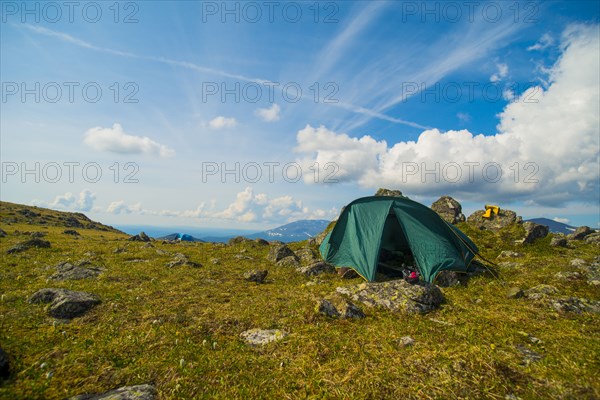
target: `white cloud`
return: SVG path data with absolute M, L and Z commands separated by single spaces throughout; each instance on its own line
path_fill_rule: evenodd
M 157 155 L 161 157 L 169 157 L 174 155 L 175 151 L 147 137 L 136 136 L 125 133 L 120 123 L 116 123 L 110 128 L 95 127 L 88 130 L 85 134 L 84 143 L 95 150 L 124 154 L 140 154 Z
M 276 121 L 280 119 L 280 115 L 279 115 L 281 110 L 280 106 L 274 103 L 271 107 L 267 108 L 261 108 L 256 110 L 255 113 L 257 115 L 263 120 L 267 122 L 272 122 Z
M 494 83 L 499 81 L 505 78 L 508 74 L 508 65 L 506 64 L 501 63 L 497 64 L 497 72 L 490 76 L 490 82 Z
M 105 211 L 108 213 L 117 215 L 120 214 L 143 213 L 142 206 L 141 208 L 141 203 L 137 203 L 132 206 L 127 205 L 122 199 L 118 201 L 112 201 Z
M 536 44 L 532 45 L 527 48 L 527 51 L 536 51 L 543 50 L 549 47 L 554 43 L 554 39 L 547 33 L 545 33 Z
M 377 141 L 368 135 L 358 139 L 328 130 L 324 127 L 314 128 L 309 125 L 298 132 L 296 151 L 305 155 L 300 161 L 307 168 L 317 162 L 321 167 L 327 162 L 334 162 L 340 168 L 335 178 L 341 181 L 355 181 L 366 187 L 373 188 L 382 186 L 397 187 L 410 194 L 438 195 L 446 191 L 460 194 L 463 198 L 477 200 L 495 199 L 501 201 L 529 200 L 534 204 L 560 205 L 572 200 L 597 200 L 600 154 L 600 119 L 597 111 L 600 107 L 600 78 L 597 72 L 600 68 L 597 51 L 600 42 L 597 26 L 576 25 L 566 30 L 563 36 L 561 48 L 563 53 L 550 72 L 550 84 L 548 88 L 532 87 L 507 106 L 499 116 L 498 133 L 491 136 L 475 135 L 466 130 L 442 132 L 432 129 L 422 132 L 417 141 L 399 142 L 388 147 L 386 141 Z M 495 183 L 497 165 L 502 168 L 502 176 Z M 465 162 L 479 163 L 471 168 Z
M 209 123 L 209 127 L 213 129 L 219 129 L 235 127 L 237 124 L 237 122 L 235 118 L 229 118 L 221 116 L 218 116 L 210 121 Z
M 569 219 L 567 218 L 554 217 L 553 220 L 560 223 L 569 224 Z
M 457 112 L 457 117 L 461 122 L 466 123 L 470 122 L 472 119 L 471 115 L 469 113 L 465 113 L 459 112 L 458 114 Z
M 32 205 L 54 209 L 74 211 L 91 211 L 94 206 L 94 202 L 96 198 L 96 194 L 87 189 L 85 189 L 76 196 L 70 192 L 64 193 L 66 194 L 56 196 L 54 200 L 50 202 L 39 200 L 33 200 Z

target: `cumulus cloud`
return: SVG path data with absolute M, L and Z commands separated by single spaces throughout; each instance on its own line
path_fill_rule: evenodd
M 499 81 L 506 77 L 508 74 L 508 66 L 507 64 L 499 63 L 501 64 L 497 64 L 497 72 L 490 76 L 490 82 L 494 83 Z
M 316 128 L 308 125 L 297 133 L 297 152 L 301 154 L 300 162 L 308 168 L 316 162 L 322 167 L 326 162 L 335 163 L 339 170 L 335 177 L 340 181 L 355 181 L 365 187 L 374 188 L 382 186 L 401 187 L 406 193 L 435 195 L 448 190 L 468 200 L 486 200 L 492 198 L 502 201 L 523 200 L 531 203 L 558 206 L 573 200 L 597 200 L 600 156 L 600 119 L 598 114 L 600 94 L 599 62 L 597 52 L 600 42 L 597 26 L 576 25 L 565 30 L 561 42 L 561 56 L 550 70 L 548 87 L 532 87 L 504 108 L 501 114 L 497 134 L 489 136 L 476 135 L 466 130 L 442 132 L 434 128 L 422 132 L 416 141 L 397 142 L 391 145 L 368 136 L 353 138 L 345 134 L 331 131 L 322 126 Z
M 137 203 L 131 206 L 127 205 L 122 199 L 118 201 L 112 201 L 105 211 L 108 213 L 117 215 L 122 214 L 140 213 L 142 210 L 141 203 Z
M 87 189 L 85 189 L 77 196 L 70 192 L 56 196 L 54 200 L 50 202 L 39 200 L 33 200 L 32 205 L 54 209 L 74 211 L 92 211 L 96 197 L 96 194 Z
M 136 136 L 125 133 L 121 125 L 116 123 L 110 128 L 94 127 L 85 132 L 84 143 L 95 150 L 123 154 L 138 154 L 157 155 L 161 157 L 169 157 L 174 155 L 175 151 L 147 137 Z
M 554 43 L 554 39 L 547 33 L 543 35 L 542 36 L 538 42 L 533 45 L 528 47 L 526 51 L 536 51 L 543 50 L 549 47 Z
M 228 118 L 223 116 L 219 116 L 209 121 L 209 127 L 212 129 L 221 129 L 234 127 L 238 124 L 235 118 Z
M 275 104 L 274 103 L 271 107 L 258 109 L 255 112 L 256 116 L 257 115 L 263 120 L 267 122 L 271 122 L 276 121 L 280 119 L 280 113 L 281 109 L 279 105 Z
M 304 219 L 334 219 L 338 214 L 336 207 L 326 210 L 318 208 L 314 209 L 304 206 L 302 201 L 287 195 L 272 198 L 265 193 L 255 193 L 252 187 L 247 187 L 242 191 L 238 192 L 234 201 L 221 210 L 215 209 L 217 203 L 213 201 L 209 208 L 203 201 L 195 209 L 187 210 L 156 210 L 146 209 L 139 203 L 128 205 L 125 201 L 121 200 L 111 202 L 104 212 L 117 215 L 122 214 L 137 214 L 190 219 L 193 218 L 211 220 L 225 220 L 242 222 L 246 223 L 259 221 L 263 223 L 286 223 Z

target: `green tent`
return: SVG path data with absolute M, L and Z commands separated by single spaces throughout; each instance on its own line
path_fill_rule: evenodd
M 405 197 L 394 197 L 372 196 L 357 199 L 346 206 L 333 229 L 322 242 L 320 249 L 323 259 L 337 267 L 350 267 L 368 281 L 375 281 L 381 248 L 390 251 L 410 251 L 422 277 L 429 282 L 433 282 L 439 271 L 448 270 L 465 272 L 478 250 L 473 242 L 457 228 L 443 220 L 439 215 L 429 208 Z

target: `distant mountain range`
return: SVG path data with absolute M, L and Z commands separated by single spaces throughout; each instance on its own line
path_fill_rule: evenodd
M 204 240 L 199 239 L 188 234 L 173 233 L 171 234 L 160 237 L 155 238 L 161 240 L 175 240 L 180 239 L 181 241 L 198 242 L 204 242 Z
M 577 228 L 572 226 L 546 218 L 534 218 L 527 220 L 535 223 L 548 226 L 548 227 L 551 232 L 557 233 L 570 234 Z
M 283 242 L 292 242 L 305 240 L 317 235 L 323 231 L 331 221 L 323 220 L 300 220 L 271 229 L 251 234 L 245 234 L 244 237 L 251 239 L 257 239 L 259 238 L 271 241 L 277 240 Z M 230 236 L 218 236 L 203 237 L 202 240 L 209 242 L 226 242 L 237 235 L 232 235 Z

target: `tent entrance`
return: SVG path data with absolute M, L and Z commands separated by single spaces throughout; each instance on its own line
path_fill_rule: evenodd
M 405 269 L 416 269 L 416 264 L 411 250 L 406 237 L 398 221 L 398 218 L 391 207 L 383 228 L 376 273 L 379 280 L 394 279 L 403 276 L 401 272 Z

